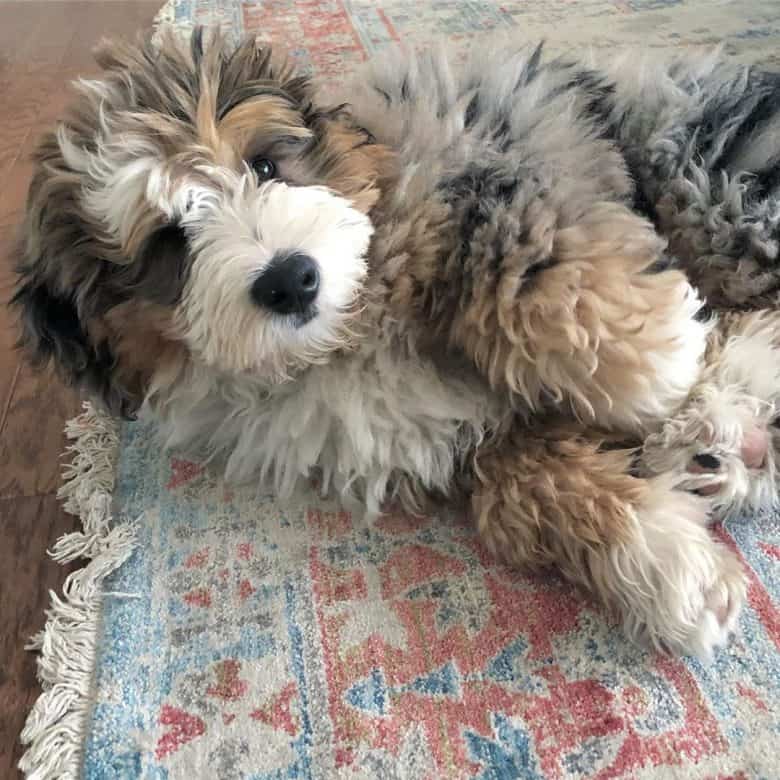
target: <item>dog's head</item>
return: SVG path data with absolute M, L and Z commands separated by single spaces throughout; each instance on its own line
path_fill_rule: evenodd
M 274 382 L 347 346 L 367 269 L 365 258 L 372 230 L 369 214 L 377 199 L 390 154 L 351 121 L 347 109 L 317 107 L 310 83 L 251 40 L 233 49 L 221 35 L 196 30 L 187 45 L 169 36 L 158 46 L 147 38 L 136 44 L 105 44 L 96 55 L 104 74 L 97 80 L 79 82 L 80 95 L 68 118 L 41 142 L 30 189 L 15 303 L 22 309 L 23 341 L 40 359 L 53 359 L 71 378 L 100 393 L 114 411 L 131 412 L 161 376 L 187 361 L 201 361 L 219 372 L 248 372 Z

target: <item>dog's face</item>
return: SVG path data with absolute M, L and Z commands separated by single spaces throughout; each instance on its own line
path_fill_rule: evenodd
M 148 40 L 135 45 L 107 45 L 97 55 L 105 74 L 100 80 L 80 82 L 80 96 L 69 118 L 41 142 L 29 197 L 16 302 L 23 310 L 24 341 L 42 358 L 52 357 L 72 378 L 100 392 L 115 410 L 130 412 L 150 389 L 187 361 L 201 361 L 218 372 L 246 372 L 274 382 L 347 346 L 367 269 L 366 254 L 372 230 L 369 214 L 377 200 L 390 155 L 341 110 L 315 107 L 310 85 L 250 40 L 234 50 L 219 35 L 206 40 L 198 30 L 186 46 L 168 37 L 158 48 Z

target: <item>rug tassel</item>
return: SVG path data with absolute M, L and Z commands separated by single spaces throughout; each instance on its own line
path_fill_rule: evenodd
M 86 403 L 82 414 L 67 424 L 65 433 L 72 442 L 67 451 L 72 457 L 63 470 L 64 483 L 58 493 L 66 511 L 81 518 L 82 531 L 66 534 L 58 540 L 49 554 L 63 564 L 79 558 L 89 559 L 87 565 L 66 577 L 61 596 L 52 593 L 45 628 L 30 640 L 28 648 L 38 651 L 38 677 L 43 690 L 30 713 L 20 738 L 27 749 L 19 763 L 19 768 L 29 780 L 75 780 L 79 775 L 87 724 L 91 706 L 92 673 L 95 667 L 97 634 L 100 618 L 103 580 L 129 558 L 135 546 L 136 522 L 112 523 L 112 497 L 119 440 L 116 421 Z

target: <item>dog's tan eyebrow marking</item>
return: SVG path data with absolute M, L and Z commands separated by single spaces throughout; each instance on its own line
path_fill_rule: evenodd
M 243 159 L 248 161 L 257 156 L 268 157 L 277 161 L 284 158 L 300 155 L 310 148 L 313 143 L 312 138 L 278 134 L 269 135 L 263 132 L 242 135 L 238 140 L 237 151 Z
M 295 101 L 289 92 L 273 84 L 257 83 L 244 86 L 232 93 L 229 100 L 224 103 L 224 105 L 219 105 L 217 111 L 217 120 L 221 121 L 229 113 L 238 106 L 243 103 L 259 98 L 275 98 L 285 102 L 291 106 L 295 106 Z
M 302 115 L 291 107 L 287 101 L 275 96 L 256 97 L 235 106 L 218 124 L 218 133 L 223 143 L 228 144 L 238 157 L 245 157 L 254 140 L 259 138 L 265 147 L 275 144 L 283 140 L 289 143 L 305 142 L 312 138 L 312 130 L 305 125 Z
M 311 130 L 305 125 L 303 117 L 300 113 L 292 108 L 288 102 L 277 97 L 258 97 L 238 104 L 223 117 L 218 126 L 221 133 L 229 134 L 238 133 L 248 130 L 281 134 L 297 138 L 309 138 L 312 134 Z

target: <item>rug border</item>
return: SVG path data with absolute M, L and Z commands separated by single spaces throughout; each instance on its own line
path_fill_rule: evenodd
M 86 401 L 82 413 L 65 424 L 65 435 L 72 442 L 65 450 L 71 457 L 63 468 L 63 484 L 56 497 L 64 501 L 64 510 L 80 518 L 83 530 L 63 535 L 47 553 L 61 565 L 79 559 L 88 560 L 84 566 L 68 575 L 63 585 L 61 596 L 51 591 L 51 603 L 43 630 L 31 638 L 25 649 L 38 651 L 37 674 L 42 690 L 28 715 L 19 739 L 26 749 L 17 765 L 24 776 L 38 780 L 69 780 L 79 777 L 93 698 L 93 681 L 97 657 L 97 641 L 102 618 L 102 581 L 129 558 L 135 548 L 136 520 L 115 521 L 113 517 L 113 495 L 119 451 L 119 425 L 115 419 Z

